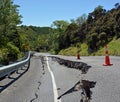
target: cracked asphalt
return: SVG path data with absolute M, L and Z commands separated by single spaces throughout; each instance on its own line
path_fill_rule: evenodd
M 74 91 L 69 91 L 75 84 L 79 81 L 83 79 L 84 80 L 95 81 L 96 83 L 95 87 L 91 89 L 92 93 L 92 98 L 89 102 L 120 102 L 120 57 L 111 56 L 110 58 L 113 65 L 114 66 L 103 66 L 104 62 L 104 56 L 99 56 L 83 57 L 82 56 L 80 60 L 77 60 L 75 56 L 58 56 L 58 57 L 71 60 L 74 61 L 80 61 L 86 63 L 91 66 L 92 66 L 88 71 L 86 74 L 81 74 L 81 72 L 82 71 L 71 68 L 66 67 L 68 66 L 60 65 L 55 61 L 53 61 L 50 57 L 49 60 L 49 64 L 52 71 L 54 75 L 57 88 L 58 95 L 60 96 L 66 92 L 68 91 L 69 92 L 61 97 L 61 102 L 80 102 L 81 98 L 81 91 L 83 90 Z M 3 90 L 0 94 L 0 102 L 54 102 L 53 84 L 52 81 L 51 76 L 48 70 L 45 58 L 41 63 L 41 55 L 45 56 L 49 54 L 37 53 L 36 53 L 34 57 L 32 57 L 30 63 L 31 61 L 30 67 L 26 73 L 25 73 L 13 83 Z M 24 72 L 24 70 L 19 70 L 19 74 L 15 73 L 10 76 L 14 78 L 12 79 L 6 78 L 1 81 L 0 82 L 0 88 L 16 78 L 20 73 Z
M 42 72 L 43 74 L 42 65 L 40 59 L 36 57 L 32 58 L 31 57 L 31 62 L 30 67 L 27 72 L 23 75 L 17 80 L 4 90 L 0 93 L 0 102 L 35 102 L 35 101 L 38 97 L 38 92 L 40 89 L 41 81 L 40 81 L 43 75 Z M 13 79 L 4 78 L 6 79 L 3 79 L 0 83 L 0 85 L 4 85 L 10 82 Z M 18 76 L 17 74 L 14 74 L 10 76 L 13 77 L 14 75 L 15 79 L 17 75 Z

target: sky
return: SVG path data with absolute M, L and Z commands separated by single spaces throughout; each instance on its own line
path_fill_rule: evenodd
M 57 20 L 64 20 L 70 22 L 71 19 L 76 19 L 84 14 L 88 15 L 89 13 L 93 12 L 95 8 L 99 5 L 103 6 L 104 9 L 109 10 L 110 10 L 116 6 L 113 6 L 117 3 L 120 3 L 120 0 L 13 0 L 14 2 L 14 4 L 16 4 L 20 6 L 18 9 L 19 9 L 19 14 L 22 15 L 23 18 L 21 19 L 23 23 L 21 24 L 24 25 L 30 25 L 44 27 L 50 27 L 53 22 Z

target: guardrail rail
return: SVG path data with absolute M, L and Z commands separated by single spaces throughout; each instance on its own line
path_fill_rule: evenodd
M 26 55 L 27 57 L 23 60 L 9 65 L 0 67 L 0 78 L 5 77 L 3 76 L 9 75 L 13 72 L 18 70 L 23 66 L 28 63 L 29 65 L 30 61 L 30 52 L 27 52 Z

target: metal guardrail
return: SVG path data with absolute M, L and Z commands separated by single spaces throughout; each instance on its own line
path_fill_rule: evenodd
M 23 60 L 19 62 L 14 63 L 9 65 L 0 67 L 0 78 L 10 74 L 15 71 L 16 71 L 26 64 L 29 63 L 30 59 L 30 52 L 28 52 L 27 55 L 27 57 Z

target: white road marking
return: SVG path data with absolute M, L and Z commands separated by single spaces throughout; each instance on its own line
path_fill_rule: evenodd
M 57 97 L 58 99 L 58 95 L 57 88 L 54 75 L 51 69 L 50 68 L 48 61 L 48 57 L 46 56 L 47 63 L 48 69 L 51 75 L 53 86 L 54 98 L 54 102 L 61 102 L 61 99 L 58 100 Z

